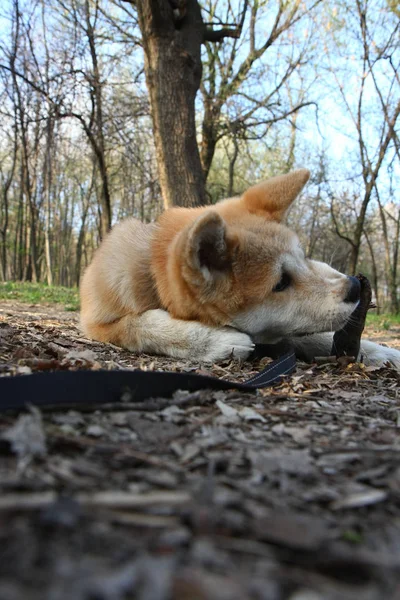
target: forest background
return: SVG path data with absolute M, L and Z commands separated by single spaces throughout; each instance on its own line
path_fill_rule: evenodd
M 400 219 L 399 181 L 400 177 L 400 10 L 397 0 L 205 0 L 199 4 L 196 0 L 157 0 L 132 3 L 119 0 L 5 0 L 0 8 L 0 281 L 43 281 L 50 285 L 75 286 L 105 232 L 117 221 L 131 214 L 145 221 L 153 221 L 166 205 L 215 201 L 239 193 L 261 179 L 302 166 L 312 169 L 311 181 L 289 215 L 289 224 L 297 231 L 310 258 L 324 260 L 348 274 L 361 271 L 371 279 L 379 309 L 400 313 L 399 267 Z M 158 6 L 164 5 L 174 36 L 185 36 L 185 23 L 194 13 L 203 29 L 198 64 L 179 47 L 180 59 L 163 64 L 166 53 L 157 56 L 164 77 L 169 67 L 170 98 L 159 92 L 160 78 L 149 78 L 149 45 L 154 35 L 146 29 L 146 11 Z M 194 64 L 199 89 L 193 105 L 196 133 L 192 141 L 185 135 L 184 118 L 187 103 L 180 95 L 180 70 Z M 198 152 L 200 168 L 194 169 L 199 197 L 187 197 L 181 187 L 187 168 L 174 159 L 174 143 L 195 143 L 183 156 L 191 158 Z M 167 110 L 183 115 L 169 126 Z M 169 38 L 164 21 L 158 31 L 160 40 Z M 163 127 L 152 122 L 159 108 Z

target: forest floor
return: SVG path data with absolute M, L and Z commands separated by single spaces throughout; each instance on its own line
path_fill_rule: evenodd
M 332 600 L 400 600 L 400 375 L 393 370 L 327 362 L 310 365 L 298 363 L 296 372 L 282 383 L 256 393 L 202 391 L 197 393 L 179 392 L 170 400 L 156 399 L 146 407 L 120 404 L 94 410 L 32 410 L 22 415 L 0 414 L 0 600 Z M 240 364 L 231 360 L 211 367 L 166 358 L 135 354 L 81 337 L 77 314 L 53 305 L 29 305 L 7 300 L 0 303 L 0 376 L 7 377 L 40 371 L 90 369 L 136 369 L 196 372 L 239 381 L 261 370 L 266 360 Z M 392 325 L 383 330 L 369 326 L 368 337 L 400 348 L 400 326 Z

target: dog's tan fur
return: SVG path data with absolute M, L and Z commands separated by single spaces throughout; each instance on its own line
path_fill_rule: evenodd
M 242 197 L 225 200 L 213 206 L 192 209 L 174 208 L 163 213 L 155 224 L 146 225 L 132 218 L 116 225 L 100 246 L 84 275 L 81 286 L 81 324 L 86 335 L 95 339 L 116 344 L 134 351 L 154 352 L 177 357 L 211 361 L 225 358 L 231 354 L 244 358 L 252 351 L 254 338 L 272 342 L 285 337 L 334 330 L 344 325 L 357 303 L 348 301 L 349 279 L 325 264 L 305 259 L 296 235 L 281 223 L 287 210 L 309 178 L 309 172 L 303 169 L 287 175 L 271 179 L 247 190 Z M 281 291 L 275 290 L 283 275 L 289 279 L 289 285 Z M 400 361 L 400 356 L 385 354 L 387 359 Z M 303 341 L 298 341 L 302 354 L 307 355 Z M 325 346 L 332 342 L 328 337 Z

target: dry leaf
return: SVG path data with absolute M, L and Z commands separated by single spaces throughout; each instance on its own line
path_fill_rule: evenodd
M 31 412 L 27 414 L 20 415 L 14 425 L 1 434 L 1 439 L 6 440 L 10 445 L 11 449 L 19 458 L 42 457 L 46 454 L 46 440 L 40 412 L 37 408 L 32 407 Z

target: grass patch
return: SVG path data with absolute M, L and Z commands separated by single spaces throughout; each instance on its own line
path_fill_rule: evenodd
M 351 529 L 343 531 L 342 535 L 342 539 L 353 544 L 359 544 L 363 542 L 363 538 L 361 534 L 353 529 Z
M 400 314 L 395 315 L 393 314 L 383 314 L 377 315 L 379 314 L 368 313 L 367 315 L 366 324 L 374 327 L 381 330 L 389 330 L 393 326 L 400 326 Z
M 31 304 L 38 304 L 45 303 L 62 304 L 67 311 L 75 311 L 79 309 L 79 297 L 77 288 L 69 288 L 58 286 L 49 286 L 43 283 L 17 282 L 0 283 L 0 300 L 14 300 Z

